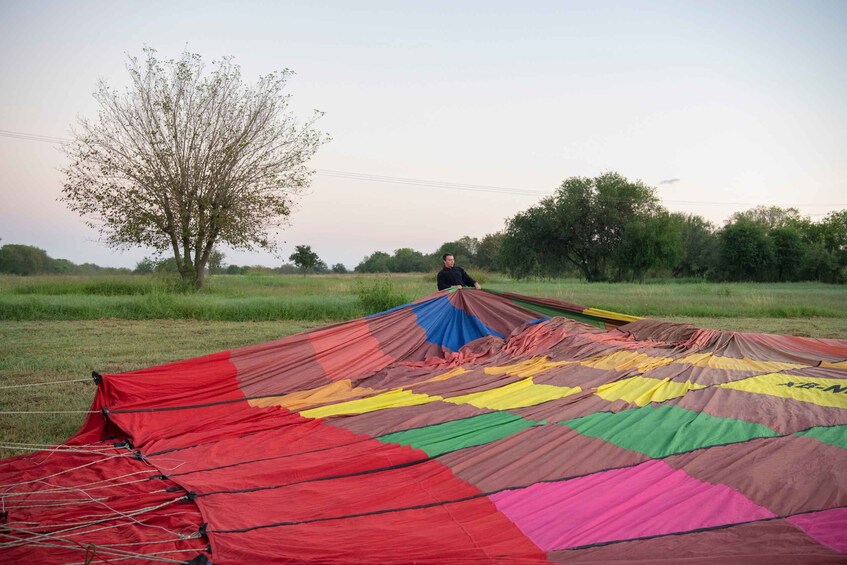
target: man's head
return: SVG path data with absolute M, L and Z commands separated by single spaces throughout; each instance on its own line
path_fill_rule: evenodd
M 446 253 L 441 256 L 443 257 L 442 258 L 443 264 L 445 268 L 451 268 L 453 267 L 455 262 L 454 257 L 451 253 Z

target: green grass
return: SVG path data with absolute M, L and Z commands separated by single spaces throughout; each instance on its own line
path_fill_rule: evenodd
M 675 317 L 669 316 L 661 318 L 667 321 L 679 323 L 687 323 L 701 328 L 750 333 L 765 333 L 806 337 L 847 339 L 847 321 L 843 318 L 757 318 L 753 317 L 721 318 Z
M 110 318 L 143 320 L 156 319 L 181 319 L 230 321 L 293 320 L 340 321 L 372 313 L 383 303 L 378 295 L 392 295 L 414 300 L 435 291 L 434 273 L 407 275 L 345 275 L 281 276 L 262 274 L 212 277 L 201 293 L 184 292 L 179 285 L 157 276 L 90 277 L 22 277 L 0 276 L 0 320 L 87 320 Z M 587 283 L 573 279 L 533 282 L 518 281 L 490 274 L 485 288 L 560 299 L 577 304 L 642 316 L 656 317 L 805 319 L 810 318 L 847 319 L 847 286 L 815 283 L 709 283 L 697 281 L 654 281 L 648 284 L 620 283 Z M 362 292 L 363 287 L 378 290 L 375 297 Z
M 0 320 L 94 320 L 102 318 L 114 318 L 130 320 L 181 319 L 215 321 L 261 321 L 284 320 L 339 321 L 363 316 L 365 311 L 355 295 L 323 296 L 293 296 L 284 298 L 271 296 L 239 297 L 223 297 L 212 295 L 202 295 L 166 294 L 162 293 L 130 296 L 46 295 L 0 296 Z
M 0 276 L 0 320 L 94 320 L 102 318 L 113 318 L 133 320 L 176 319 L 231 321 L 305 320 L 331 322 L 356 318 L 379 311 L 385 300 L 379 300 L 381 294 L 395 306 L 397 297 L 410 300 L 428 293 L 419 274 L 413 277 L 299 276 L 245 275 L 212 277 L 206 288 L 200 293 L 185 292 L 181 286 L 155 276 L 95 277 L 22 277 Z
M 572 280 L 521 283 L 492 281 L 489 288 L 558 299 L 583 305 L 647 317 L 710 317 L 803 318 L 808 317 L 847 318 L 847 287 L 840 285 L 827 285 L 819 283 L 688 283 L 677 284 L 589 283 Z

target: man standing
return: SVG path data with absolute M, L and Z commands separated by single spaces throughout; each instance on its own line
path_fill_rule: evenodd
M 468 287 L 472 286 L 477 289 L 481 288 L 479 284 L 472 278 L 460 267 L 454 265 L 455 260 L 452 254 L 446 253 L 442 256 L 443 268 L 437 275 L 437 285 L 439 291 L 454 286 L 464 286 Z

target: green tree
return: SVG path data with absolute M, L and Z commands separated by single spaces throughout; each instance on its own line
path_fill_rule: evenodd
M 75 270 L 76 273 L 85 275 L 98 274 L 104 271 L 104 268 L 92 263 L 84 263 L 77 266 Z
M 552 196 L 544 199 L 537 205 L 517 214 L 508 220 L 499 255 L 500 261 L 510 276 L 519 279 L 531 277 L 555 277 L 566 271 L 567 256 L 558 244 L 558 234 L 555 217 L 555 202 Z
M 26 245 L 14 244 L 8 244 L 0 248 L 0 273 L 6 273 L 20 275 L 33 275 L 47 272 L 48 266 L 51 260 L 45 251 L 42 249 Z
M 508 260 L 507 268 L 515 275 L 533 275 L 532 271 L 523 270 L 515 265 L 516 260 L 545 274 L 562 270 L 564 261 L 576 267 L 587 281 L 605 280 L 609 275 L 609 262 L 622 242 L 625 227 L 640 219 L 646 218 L 659 210 L 655 189 L 639 181 L 633 182 L 613 171 L 594 178 L 573 177 L 564 181 L 554 196 L 543 199 L 539 204 L 509 220 L 504 241 L 504 259 Z M 530 257 L 520 258 L 523 253 L 529 253 Z
M 744 211 L 734 213 L 728 221 L 731 225 L 743 220 L 764 225 L 768 230 L 794 224 L 804 221 L 798 209 L 794 208 L 781 208 L 777 206 L 760 206 Z
M 677 218 L 666 212 L 660 212 L 654 215 L 635 219 L 624 226 L 620 243 L 616 249 L 615 260 L 619 279 L 623 279 L 643 281 L 647 271 L 656 268 L 665 268 L 669 269 L 679 262 L 683 254 L 682 243 L 682 225 Z
M 847 209 L 839 211 L 831 212 L 820 224 L 820 240 L 826 250 L 834 254 L 836 260 L 841 267 L 847 266 Z
M 254 86 L 243 83 L 240 68 L 228 57 L 214 63 L 207 74 L 200 55 L 184 52 L 178 60 L 160 60 L 153 49 L 145 49 L 146 60 L 129 57 L 130 87 L 121 93 L 101 81 L 94 94 L 100 109 L 96 121 L 81 120 L 72 140 L 64 147 L 70 163 L 64 170 L 63 201 L 86 219 L 89 226 L 97 228 L 108 245 L 120 248 L 141 245 L 172 254 L 181 277 L 198 289 L 203 286 L 205 270 L 215 244 L 223 242 L 237 249 L 274 248 L 270 234 L 286 224 L 299 194 L 309 186 L 311 173 L 306 164 L 328 138 L 313 128 L 319 113 L 302 125 L 288 109 L 289 94 L 284 93 L 290 70 L 263 75 Z
M 348 271 L 345 265 L 341 263 L 337 263 L 333 265 L 331 269 L 333 273 L 340 274 L 346 274 Z
M 48 263 L 48 271 L 52 274 L 72 274 L 78 272 L 78 266 L 70 261 L 65 259 L 50 259 Z
M 366 257 L 356 266 L 355 271 L 362 273 L 388 273 L 391 269 L 391 255 L 381 251 L 377 251 Z
M 501 271 L 500 252 L 505 235 L 503 231 L 494 233 L 485 235 L 480 242 L 476 252 L 475 262 L 477 267 L 490 271 Z
M 155 261 L 145 256 L 142 260 L 137 263 L 133 271 L 134 273 L 139 274 L 151 274 L 155 271 L 156 265 Z
M 475 256 L 479 243 L 478 239 L 467 236 L 464 236 L 455 241 L 443 243 L 433 254 L 432 259 L 433 266 L 440 269 L 442 265 L 441 258 L 444 253 L 449 253 L 453 255 L 455 260 L 455 264 L 463 267 L 475 265 Z
M 763 224 L 746 219 L 742 219 L 734 223 L 728 224 L 720 233 L 720 252 L 721 270 L 725 278 L 736 281 L 766 281 L 773 266 L 773 254 L 772 243 L 767 234 L 767 228 Z
M 842 277 L 840 271 L 838 258 L 835 252 L 829 250 L 823 242 L 817 242 L 807 247 L 803 258 L 803 262 L 801 268 L 801 276 L 802 280 L 815 280 L 828 283 L 847 282 Z
M 800 230 L 796 227 L 788 224 L 769 230 L 768 235 L 772 244 L 774 263 L 774 267 L 776 271 L 776 279 L 781 282 L 797 280 L 803 264 L 806 248 Z
M 428 258 L 418 251 L 408 248 L 400 248 L 395 251 L 390 263 L 391 272 L 401 273 L 418 272 L 425 272 L 429 270 L 431 266 Z
M 681 227 L 681 236 L 682 256 L 672 270 L 675 277 L 705 277 L 707 273 L 716 269 L 718 265 L 718 239 L 714 225 L 699 216 L 692 215 L 674 214 L 678 219 Z
M 321 261 L 317 253 L 314 252 L 309 245 L 297 245 L 295 248 L 295 252 L 290 255 L 289 258 L 304 275 L 308 272 L 314 271 Z
M 173 257 L 169 257 L 167 258 L 163 258 L 157 261 L 155 267 L 155 272 L 160 273 L 179 274 L 179 268 L 176 259 Z
M 217 274 L 223 272 L 223 263 L 225 258 L 225 254 L 220 251 L 215 247 L 209 255 L 208 264 L 208 270 L 209 274 Z

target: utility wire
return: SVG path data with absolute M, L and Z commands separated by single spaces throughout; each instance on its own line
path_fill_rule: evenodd
M 315 169 L 318 175 L 334 178 L 372 182 L 377 182 L 476 192 L 482 192 L 540 197 L 552 196 L 552 191 L 546 191 L 486 185 L 482 185 L 400 177 L 326 169 Z M 0 136 L 31 141 L 37 141 L 54 144 L 60 144 L 72 141 L 71 139 L 9 130 L 0 130 Z M 759 206 L 761 202 L 698 201 L 686 200 L 662 200 L 666 204 L 677 204 L 723 206 Z M 792 207 L 824 207 L 847 208 L 847 204 L 793 204 Z M 810 214 L 817 216 L 826 214 Z
M 59 411 L 0 411 L 0 415 L 18 415 L 29 414 L 36 415 L 59 414 L 92 414 L 99 413 L 99 411 L 79 410 L 61 410 Z
M 430 187 L 469 191 L 490 192 L 536 196 L 550 196 L 551 192 L 516 188 L 469 184 L 398 177 L 333 170 L 316 169 L 317 173 L 323 176 L 367 181 Z
M 0 130 L 0 136 L 34 141 L 40 141 L 48 143 L 59 144 L 71 141 L 70 139 L 50 136 L 5 130 Z
M 58 384 L 79 382 L 90 381 L 90 378 L 83 378 L 81 379 L 66 380 L 56 381 L 52 381 L 32 383 L 12 385 L 0 386 L 0 389 L 6 389 L 27 387 L 36 386 Z

